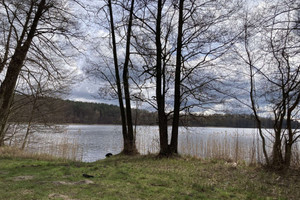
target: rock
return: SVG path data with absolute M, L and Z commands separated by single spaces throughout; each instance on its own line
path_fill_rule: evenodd
M 112 156 L 114 154 L 110 153 L 108 153 L 104 156 L 107 158 Z

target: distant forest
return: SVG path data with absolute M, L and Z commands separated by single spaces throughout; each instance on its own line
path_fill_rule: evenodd
M 18 97 L 15 103 L 15 107 L 18 107 L 17 112 L 13 113 L 10 118 L 10 122 L 28 122 L 32 115 L 32 121 L 37 123 L 76 124 L 121 124 L 120 111 L 118 106 L 99 103 L 76 102 L 74 101 L 49 98 L 39 98 L 39 99 L 34 106 L 31 99 L 23 97 Z M 254 116 L 243 114 L 215 114 L 211 115 L 189 115 L 181 116 L 180 124 L 181 126 L 222 127 L 252 128 L 256 127 Z M 150 112 L 146 110 L 137 110 L 133 109 L 133 116 L 134 124 L 141 125 L 157 125 L 158 118 L 156 112 Z M 263 118 L 262 121 L 264 127 L 268 128 L 272 128 L 272 119 L 268 118 Z M 299 127 L 299 122 L 294 122 L 292 127 Z M 171 124 L 171 119 L 168 124 Z

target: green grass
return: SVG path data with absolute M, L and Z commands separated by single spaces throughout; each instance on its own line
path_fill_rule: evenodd
M 52 159 L 38 159 L 34 157 L 4 156 L 0 156 L 0 199 L 20 199 L 24 200 L 28 199 L 70 199 L 113 199 L 207 199 L 300 199 L 300 172 L 291 170 L 283 174 L 267 171 L 259 167 L 252 167 L 241 164 L 235 167 L 225 161 L 213 160 L 199 160 L 191 158 L 179 158 L 159 159 L 153 156 L 138 156 L 132 157 L 120 156 L 116 156 L 100 161 L 92 163 L 85 163 Z M 82 176 L 85 173 L 96 177 L 87 179 Z M 93 182 L 83 182 L 89 180 Z

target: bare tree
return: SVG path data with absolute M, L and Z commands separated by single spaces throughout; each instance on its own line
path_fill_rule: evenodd
M 178 153 L 178 137 L 179 119 L 181 103 L 181 87 L 180 89 L 181 81 L 181 66 L 182 60 L 181 62 L 182 54 L 182 48 L 183 22 L 183 18 L 184 0 L 180 0 L 179 2 L 179 6 L 178 11 L 179 9 L 178 24 L 177 48 L 176 61 L 175 79 L 174 82 L 174 111 L 173 115 L 172 134 L 170 148 L 171 153 Z
M 238 57 L 240 64 L 248 67 L 249 93 L 250 101 L 248 105 L 251 109 L 255 117 L 262 142 L 262 146 L 265 159 L 267 165 L 276 168 L 287 168 L 291 165 L 292 151 L 292 146 L 298 140 L 299 136 L 297 129 L 292 129 L 292 122 L 298 119 L 299 115 L 300 88 L 299 85 L 299 62 L 297 57 L 299 56 L 299 36 L 297 36 L 297 15 L 299 11 L 299 4 L 295 1 L 278 1 L 267 4 L 263 9 L 266 11 L 259 15 L 259 20 L 256 15 L 252 19 L 247 12 L 244 18 L 244 32 L 242 42 L 235 47 L 235 53 Z M 261 118 L 267 115 L 272 115 L 273 123 L 273 131 L 263 131 Z M 271 143 L 273 147 L 270 154 L 267 149 L 267 143 Z
M 56 63 L 66 63 L 71 54 L 65 54 L 64 48 L 69 48 L 64 44 L 70 43 L 71 38 L 75 36 L 75 32 L 69 31 L 71 27 L 76 24 L 71 19 L 75 17 L 68 9 L 67 2 L 51 0 L 28 0 L 24 1 L 4 0 L 0 4 L 1 6 L 0 11 L 1 19 L 0 21 L 2 29 L 0 37 L 2 51 L 0 55 L 0 71 L 1 75 L 0 98 L 0 143 L 3 144 L 4 132 L 6 126 L 11 104 L 13 100 L 14 92 L 19 76 L 25 63 L 32 63 L 39 66 L 42 69 L 48 72 L 52 71 L 59 77 L 61 72 Z
M 177 153 L 178 135 L 178 131 L 180 112 L 188 112 L 190 109 L 195 111 L 195 107 L 201 106 L 204 102 L 211 103 L 218 100 L 213 99 L 213 92 L 208 95 L 208 88 L 213 89 L 214 83 L 218 78 L 214 72 L 209 70 L 212 61 L 223 55 L 226 50 L 231 44 L 235 38 L 225 26 L 229 21 L 239 7 L 238 1 L 229 4 L 224 1 L 159 1 L 155 2 L 149 1 L 144 1 L 141 11 L 135 14 L 136 24 L 134 34 L 134 39 L 133 46 L 136 48 L 134 54 L 138 56 L 135 66 L 139 70 L 141 82 L 136 81 L 137 87 L 145 91 L 155 89 L 155 97 L 151 91 L 148 99 L 141 99 L 157 109 L 160 138 L 160 155 L 169 155 Z M 168 139 L 168 122 L 173 120 L 172 135 L 170 145 Z M 224 11 L 216 14 L 215 10 L 224 9 Z
M 133 126 L 130 89 L 129 80 L 130 79 L 129 74 L 130 52 L 132 27 L 133 15 L 135 4 L 134 0 L 130 1 L 129 12 L 129 19 L 122 22 L 124 23 L 122 26 L 126 27 L 125 33 L 121 37 L 126 38 L 125 47 L 125 54 L 123 62 L 123 71 L 121 70 L 119 65 L 120 59 L 118 55 L 117 49 L 116 30 L 114 18 L 114 14 L 112 0 L 107 1 L 108 10 L 108 14 L 107 19 L 109 22 L 110 26 L 109 30 L 111 34 L 112 49 L 113 53 L 114 73 L 110 70 L 111 76 L 103 71 L 96 70 L 92 70 L 94 75 L 95 76 L 99 76 L 103 79 L 107 81 L 112 89 L 114 90 L 114 94 L 118 95 L 118 100 L 120 108 L 121 119 L 122 123 L 122 133 L 123 137 L 124 147 L 122 152 L 127 155 L 136 154 L 137 152 L 135 144 L 135 140 Z M 116 4 L 122 9 L 127 6 L 121 1 L 117 1 Z M 120 75 L 122 71 L 122 80 Z M 125 99 L 125 107 L 124 104 L 123 99 Z M 115 81 L 114 83 L 113 78 Z

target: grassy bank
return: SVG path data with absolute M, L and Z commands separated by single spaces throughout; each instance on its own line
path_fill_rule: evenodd
M 156 159 L 156 157 L 146 156 L 129 157 L 121 156 L 116 156 L 100 161 L 93 163 L 85 163 L 59 160 L 48 157 L 23 156 L 17 153 L 5 153 L 2 151 L 0 155 L 0 199 L 61 199 L 65 200 L 76 199 L 192 199 L 300 199 L 300 174 L 296 171 L 289 171 L 284 174 L 267 171 L 257 167 L 246 166 L 242 164 L 235 165 L 224 161 L 208 160 L 199 160 L 188 158 Z M 94 176 L 93 178 L 85 178 L 83 174 Z

